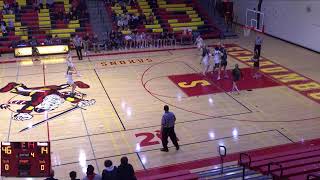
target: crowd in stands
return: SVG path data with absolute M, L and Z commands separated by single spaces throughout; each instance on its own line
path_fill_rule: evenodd
M 88 165 L 86 173 L 86 176 L 81 179 L 84 180 L 137 180 L 134 170 L 133 166 L 128 162 L 128 158 L 126 157 L 122 157 L 120 161 L 120 165 L 118 166 L 114 166 L 111 160 L 107 160 L 104 162 L 105 168 L 102 172 L 100 176 L 100 174 L 96 174 L 95 171 L 94 167 L 92 165 Z M 80 180 L 77 178 L 77 174 L 75 171 L 71 171 L 69 174 L 70 180 Z M 50 176 L 44 180 L 59 180 L 55 178 L 54 177 L 54 171 L 52 169 Z
M 106 32 L 103 37 L 104 38 L 99 39 L 97 34 L 94 33 L 93 35 L 87 34 L 81 38 L 78 36 L 72 36 L 72 41 L 73 43 L 77 37 L 77 41 L 81 41 L 82 47 L 81 47 L 84 51 L 85 56 L 87 55 L 90 49 L 95 53 L 99 52 L 103 49 L 104 50 L 118 50 L 123 49 L 125 50 L 134 48 L 138 49 L 143 48 L 159 47 L 176 46 L 177 40 L 173 32 L 163 32 L 158 34 L 154 33 L 147 33 L 136 31 L 128 34 L 124 34 L 120 31 L 116 31 L 112 30 L 111 32 Z M 72 46 L 77 47 L 74 42 Z
M 83 0 L 77 1 L 78 0 L 75 0 L 71 1 L 71 8 L 69 12 L 64 11 L 63 9 L 58 9 L 60 8 L 55 9 L 55 12 L 52 13 L 52 19 L 55 20 L 60 20 L 67 24 L 71 20 L 85 19 L 89 17 L 89 13 L 88 13 L 86 4 Z
M 33 37 L 29 37 L 29 39 L 27 40 L 16 40 L 12 41 L 11 45 L 10 47 L 14 48 L 18 47 L 22 47 L 31 46 L 33 47 L 41 45 L 58 45 L 62 44 L 62 40 L 56 34 L 53 38 L 51 35 L 47 35 L 47 36 L 43 43 L 41 44 L 39 43 L 37 39 Z

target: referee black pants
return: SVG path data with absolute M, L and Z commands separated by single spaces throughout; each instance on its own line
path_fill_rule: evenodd
M 176 133 L 175 135 L 174 127 L 169 127 L 171 128 L 163 128 L 162 131 L 162 144 L 164 149 L 168 149 L 168 138 L 169 136 L 171 140 L 175 147 L 178 147 L 179 146 L 177 140 Z
M 79 60 L 82 60 L 82 50 L 81 52 L 82 47 L 81 46 L 77 46 L 75 47 L 77 55 L 77 56 Z
M 255 45 L 254 49 L 254 53 L 256 51 L 258 52 L 258 56 L 260 59 L 261 49 L 261 45 Z

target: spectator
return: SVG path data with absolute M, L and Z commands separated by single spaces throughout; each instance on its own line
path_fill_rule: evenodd
M 53 170 L 51 170 L 50 175 L 49 177 L 44 180 L 57 180 L 59 179 L 55 179 L 54 176 L 55 175 Z
M 20 8 L 18 2 L 15 2 L 13 5 L 14 12 L 15 14 L 19 14 L 20 12 Z
M 57 36 L 59 35 L 55 35 L 55 36 L 53 40 L 53 44 L 60 45 L 61 43 L 61 39 Z
M 34 2 L 32 6 L 33 6 L 34 11 L 40 12 L 40 10 L 38 2 Z
M 153 13 L 150 13 L 150 15 L 148 19 L 148 24 L 150 25 L 154 24 L 154 17 Z
M 119 179 L 117 177 L 117 167 L 113 166 L 112 162 L 111 160 L 107 160 L 104 162 L 105 168 L 102 173 L 102 180 L 115 180 Z
M 8 22 L 8 30 L 10 31 L 14 31 L 15 30 L 14 25 L 14 23 L 12 19 L 11 18 Z
M 75 177 L 77 177 L 77 173 L 75 171 L 71 171 L 69 174 L 70 178 L 70 180 L 80 180 Z
M 94 171 L 94 167 L 92 165 L 88 165 L 86 175 L 83 179 L 84 180 L 101 180 L 101 176 L 100 175 L 95 173 Z
M 135 173 L 132 165 L 128 163 L 128 158 L 126 157 L 122 157 L 121 159 L 121 163 L 119 167 L 118 165 L 118 179 L 121 180 L 136 180 L 137 178 L 135 177 Z
M 0 21 L 0 25 L 2 25 L 6 26 L 6 22 L 2 20 Z
M 38 42 L 36 38 L 34 37 L 30 37 L 32 38 L 28 38 L 30 39 L 29 42 L 30 46 L 34 47 L 38 45 Z
M 100 48 L 99 47 L 99 41 L 97 33 L 96 35 L 95 33 L 92 39 L 92 43 L 93 49 L 95 53 L 99 52 Z
M 143 12 L 142 15 L 140 17 L 142 24 L 145 24 L 143 25 L 147 24 L 147 18 L 145 14 Z
M 10 7 L 9 3 L 8 3 L 4 1 L 3 10 L 3 14 L 8 14 L 9 13 L 9 9 Z
M 83 39 L 83 44 L 84 52 L 85 56 L 87 56 L 89 48 L 89 44 L 90 40 L 89 41 L 90 36 L 89 38 L 89 33 L 86 33 L 86 34 Z
M 77 55 L 79 60 L 82 60 L 83 56 L 82 58 L 82 49 L 81 51 L 82 47 L 82 42 L 81 38 L 77 35 L 76 35 L 72 38 L 72 42 L 76 50 Z
M 174 32 L 169 32 L 168 35 L 168 39 L 170 43 L 171 47 L 172 45 L 176 46 L 176 41 L 175 37 Z
M 44 41 L 44 44 L 47 45 L 52 45 L 53 44 L 52 39 L 50 35 L 48 35 Z
M 48 9 L 52 8 L 54 1 L 55 0 L 46 0 L 46 8 Z
M 16 43 L 16 47 L 23 47 L 27 46 L 29 44 L 24 40 L 20 40 Z M 15 47 L 14 45 L 13 43 L 13 47 Z
M 64 20 L 64 12 L 61 8 L 58 13 L 58 19 L 60 20 Z

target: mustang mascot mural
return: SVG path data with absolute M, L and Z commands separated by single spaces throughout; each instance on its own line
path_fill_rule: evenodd
M 36 126 L 60 116 L 76 109 L 81 108 L 95 104 L 95 99 L 87 100 L 83 98 L 87 95 L 77 92 L 74 94 L 67 90 L 70 86 L 69 84 L 55 85 L 46 86 L 38 87 L 28 87 L 21 83 L 11 82 L 7 84 L 7 85 L 0 89 L 0 93 L 10 93 L 15 94 L 19 97 L 22 96 L 27 97 L 28 100 L 9 100 L 8 102 L 0 104 L 0 109 L 8 109 L 14 112 L 13 118 L 14 120 L 23 121 L 32 119 L 34 113 L 38 113 L 49 112 L 55 110 L 62 104 L 66 102 L 72 103 L 72 108 L 66 110 L 58 114 L 38 123 L 33 125 L 32 127 Z M 90 86 L 80 81 L 76 81 L 75 83 L 77 87 L 81 89 L 85 89 L 90 88 Z M 17 105 L 20 107 L 16 110 L 12 110 L 10 105 Z

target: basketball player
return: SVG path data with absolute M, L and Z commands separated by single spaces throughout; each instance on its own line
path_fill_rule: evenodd
M 32 61 L 39 61 L 38 57 L 39 55 L 40 54 L 38 49 L 34 46 L 32 46 Z
M 259 54 L 258 50 L 257 49 L 254 54 L 254 55 L 251 60 L 253 61 L 253 78 L 257 79 L 260 78 L 259 69 L 260 64 L 259 61 L 260 61 Z
M 72 90 L 71 91 L 71 96 L 74 96 L 75 94 L 76 85 L 73 80 L 73 74 L 75 74 L 75 72 L 74 68 L 73 68 L 69 66 L 68 67 L 66 75 L 67 80 L 67 84 L 71 86 Z
M 67 67 L 68 69 L 69 67 L 73 69 L 78 76 L 79 76 L 78 72 L 75 67 L 73 63 L 72 58 L 71 51 L 69 51 L 69 52 L 66 59 Z
M 199 51 L 201 51 L 202 47 L 203 49 L 204 43 L 204 42 L 200 35 L 196 38 L 196 42 L 195 43 Z
M 203 49 L 202 55 L 202 59 L 200 63 L 201 64 L 203 64 L 203 75 L 205 76 L 207 72 L 209 69 L 210 65 L 209 61 L 210 57 L 210 53 L 208 48 L 206 47 L 208 46 L 204 46 Z
M 237 92 L 239 96 L 240 92 L 237 86 L 237 82 L 242 78 L 243 78 L 242 73 L 238 66 L 238 64 L 235 64 L 235 68 L 232 71 L 232 77 L 233 81 L 231 93 L 235 91 L 237 91 Z
M 257 36 L 255 41 L 254 52 L 257 51 L 258 53 L 258 57 L 260 57 L 261 52 L 261 48 L 263 41 L 262 37 L 261 36 Z
M 220 48 L 220 52 L 222 53 L 221 62 L 221 66 L 223 69 L 224 78 L 228 78 L 228 75 L 226 71 L 227 63 L 227 51 L 223 44 L 222 44 Z
M 220 67 L 222 53 L 221 52 L 219 48 L 220 47 L 216 47 L 213 52 L 212 57 L 213 55 L 214 64 L 212 73 L 214 74 L 217 67 L 218 69 L 218 76 L 217 80 L 218 80 L 222 79 L 220 78 L 221 66 Z

